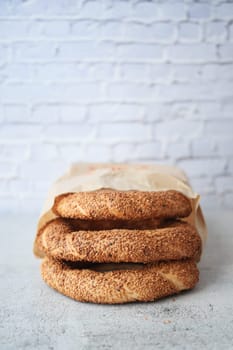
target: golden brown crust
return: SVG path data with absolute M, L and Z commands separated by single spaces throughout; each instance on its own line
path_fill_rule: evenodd
M 63 194 L 56 197 L 52 208 L 53 212 L 59 216 L 66 218 L 103 220 L 135 220 L 157 218 L 166 218 L 187 217 L 192 211 L 190 200 L 181 193 L 174 190 L 153 192 L 138 191 L 134 190 L 126 191 L 120 191 L 104 189 L 102 190 L 85 192 L 69 193 Z
M 188 223 L 180 222 L 174 222 L 165 227 L 153 229 L 139 230 L 119 229 L 95 231 L 73 231 L 74 228 L 69 220 L 60 218 L 53 221 L 44 228 L 41 237 L 41 246 L 46 255 L 52 256 L 57 259 L 72 261 L 83 261 L 105 263 L 112 262 L 116 263 L 123 262 L 146 263 L 164 260 L 177 260 L 187 258 L 199 259 L 201 249 L 201 240 L 195 228 Z
M 51 287 L 65 295 L 79 301 L 98 303 L 113 304 L 140 301 L 152 301 L 170 295 L 178 293 L 183 290 L 192 289 L 198 281 L 199 273 L 195 263 L 191 260 L 158 263 L 145 265 L 139 269 L 118 270 L 105 272 L 101 272 L 90 269 L 80 269 L 72 267 L 67 264 L 55 260 L 50 258 L 45 258 L 42 263 L 41 272 L 44 281 Z
M 154 229 L 159 227 L 165 223 L 165 220 L 161 219 L 156 219 L 134 220 L 93 220 L 71 219 L 63 219 L 72 226 L 72 231 L 86 230 L 89 231 L 103 230 L 120 229 Z M 49 222 L 37 232 L 36 238 L 34 242 L 34 246 L 33 250 L 35 255 L 40 258 L 44 257 L 43 248 L 41 242 L 41 235 L 47 225 L 54 221 L 54 219 Z

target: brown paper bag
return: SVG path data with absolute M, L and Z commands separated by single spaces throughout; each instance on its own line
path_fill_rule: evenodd
M 73 164 L 68 171 L 53 184 L 49 192 L 46 200 L 39 220 L 37 234 L 43 226 L 56 217 L 51 209 L 53 205 L 55 197 L 63 193 L 72 192 L 88 191 L 106 188 L 117 190 L 130 190 L 153 191 L 177 190 L 190 198 L 192 206 L 192 212 L 189 217 L 183 219 L 196 227 L 204 245 L 207 235 L 207 229 L 199 203 L 200 196 L 193 191 L 185 174 L 180 169 L 171 166 L 138 164 L 87 164 L 83 164 Z M 35 256 L 41 256 L 35 240 L 34 249 Z

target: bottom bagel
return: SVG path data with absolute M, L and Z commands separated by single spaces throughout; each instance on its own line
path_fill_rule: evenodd
M 194 287 L 198 281 L 199 277 L 199 272 L 195 263 L 193 260 L 172 261 L 149 264 L 90 264 L 62 262 L 46 257 L 43 261 L 41 267 L 41 273 L 44 280 L 48 285 L 61 293 L 78 301 L 108 304 L 116 304 L 139 301 L 151 301 L 177 293 Z

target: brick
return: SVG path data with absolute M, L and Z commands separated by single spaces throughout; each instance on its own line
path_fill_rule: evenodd
M 233 105 L 233 101 L 229 100 L 230 101 L 223 101 L 223 103 L 221 105 L 221 115 L 223 115 L 225 119 L 226 118 L 231 120 L 232 118 Z
M 106 21 L 101 23 L 99 31 L 99 34 L 102 40 L 103 39 L 110 38 L 115 40 L 116 39 L 120 40 L 125 39 L 124 32 L 125 24 L 121 21 L 112 20 L 110 21 Z M 98 31 L 95 31 L 95 39 L 96 37 L 96 32 Z M 127 37 L 128 39 L 128 34 Z
M 190 146 L 189 142 L 171 142 L 169 141 L 166 146 L 165 154 L 170 158 L 175 159 L 186 158 L 191 156 Z
M 13 197 L 9 197 L 9 194 L 5 194 L 7 195 L 0 197 L 0 212 L 3 214 L 7 214 L 12 213 L 10 214 L 17 212 L 18 214 L 20 206 L 19 205 L 18 198 Z
M 154 94 L 154 98 L 157 98 L 157 101 L 162 102 L 177 102 L 182 103 L 189 101 L 204 101 L 210 99 L 210 92 L 212 87 L 213 89 L 213 84 L 207 84 L 201 83 L 203 84 L 197 83 L 187 84 L 175 83 L 177 84 L 165 85 L 160 85 L 155 89 Z M 216 97 L 217 94 L 216 87 L 214 87 L 214 92 L 212 98 Z M 222 91 L 221 94 L 227 94 L 227 91 Z
M 172 64 L 172 67 L 170 68 L 172 71 L 172 79 L 178 82 L 190 82 L 191 79 L 192 83 L 194 81 L 200 81 L 200 80 L 202 76 L 202 66 L 197 64 Z
M 70 0 L 66 2 L 63 3 L 55 1 L 50 5 L 46 7 L 46 11 L 44 11 L 41 13 L 45 13 L 51 16 L 59 15 L 59 17 L 65 16 L 69 17 L 74 16 L 74 14 L 80 15 L 81 17 L 81 10 L 85 9 L 84 8 L 82 2 L 75 0 Z M 90 6 L 88 6 L 93 4 L 93 9 L 94 11 L 95 2 L 91 0 L 91 4 L 88 3 L 87 10 L 91 7 Z M 41 12 L 40 8 L 38 12 Z M 95 10 L 97 11 L 96 7 Z
M 1 71 L 0 72 L 0 84 L 1 84 L 5 81 L 5 77 Z
M 146 98 L 150 98 L 152 95 L 152 91 L 151 87 L 147 84 L 143 83 L 124 83 L 123 85 L 120 83 L 110 83 L 108 87 L 107 93 L 109 98 L 115 100 L 121 100 L 125 101 L 130 100 L 141 100 Z
M 32 122 L 41 123 L 53 123 L 58 121 L 60 112 L 59 107 L 56 105 L 51 105 L 45 104 L 47 105 L 34 105 L 31 112 L 31 120 Z
M 233 78 L 233 64 L 229 63 L 226 63 L 222 65 L 220 64 L 209 64 L 205 66 L 202 67 L 202 75 L 205 79 L 206 80 L 210 81 L 219 80 L 217 81 L 224 80 L 232 80 Z
M 49 90 L 47 86 L 41 84 L 27 83 L 24 82 L 10 83 L 5 82 L 4 86 L 0 84 L 0 90 L 1 102 L 5 104 L 25 104 L 29 102 L 27 101 L 33 102 L 31 101 L 41 100 L 39 99 L 44 98 L 48 99 L 50 93 L 50 96 L 52 92 L 51 87 Z M 54 90 L 53 92 L 53 97 L 54 95 Z
M 112 151 L 110 146 L 108 145 L 102 145 L 94 143 L 90 144 L 88 144 L 85 150 L 85 156 L 88 161 L 92 162 L 96 162 L 97 158 L 98 160 L 98 162 L 110 162 L 112 159 Z
M 219 5 L 215 7 L 214 17 L 218 19 L 228 19 L 226 18 L 232 19 L 233 7 L 233 3 L 230 2 L 228 3 L 219 4 Z
M 112 19 L 116 19 L 128 18 L 132 16 L 133 15 L 132 11 L 132 4 L 131 2 L 121 1 L 113 1 L 110 6 L 108 2 L 108 4 L 104 9 L 102 13 L 104 18 Z
M 7 179 L 1 179 L 0 184 L 0 197 L 3 196 L 4 196 L 4 197 L 8 195 L 9 197 L 10 191 L 9 184 L 11 180 Z
M 204 138 L 196 139 L 195 138 L 192 142 L 192 154 L 194 157 L 211 156 L 217 155 L 217 147 L 216 140 L 210 139 L 209 137 L 205 139 Z
M 181 42 L 199 41 L 201 37 L 201 29 L 200 24 L 188 22 L 183 22 L 179 24 L 178 39 Z
M 17 160 L 18 162 L 24 160 L 28 159 L 29 155 L 29 145 L 23 144 L 0 144 L 0 159 L 3 160 L 13 161 Z
M 184 103 L 186 102 L 180 103 L 177 102 L 173 104 L 171 110 L 171 118 L 173 119 L 177 119 L 183 118 L 187 120 L 199 120 L 199 118 L 195 118 L 196 109 L 196 105 L 194 105 L 188 102 Z
M 166 20 L 178 21 L 183 20 L 186 18 L 186 13 L 185 6 L 184 2 L 176 2 L 175 5 L 173 3 L 163 2 L 159 4 L 159 6 L 156 4 L 159 14 L 159 19 Z
M 149 80 L 154 83 L 155 82 L 159 82 L 163 83 L 172 81 L 171 80 L 172 74 L 172 69 L 170 65 L 168 64 L 154 64 L 149 66 Z
M 5 118 L 5 114 L 4 109 L 2 105 L 0 105 L 0 123 L 2 123 L 3 122 Z
M 199 83 L 209 84 L 210 83 L 215 85 L 215 87 L 218 83 L 222 83 L 219 81 L 220 82 L 216 82 L 216 79 L 218 63 L 210 63 L 206 64 L 202 64 L 198 65 L 200 66 L 198 70 L 199 72 Z M 207 103 L 210 101 L 206 101 Z
M 164 23 L 160 22 L 162 23 L 155 23 L 151 24 L 151 28 L 152 40 L 155 42 L 173 42 L 175 38 L 176 30 L 175 32 L 175 27 L 173 24 L 169 23 Z
M 39 41 L 41 42 L 36 42 L 30 41 L 32 42 L 19 42 L 12 44 L 13 59 L 15 63 L 15 61 L 40 60 L 47 61 L 45 60 L 51 59 L 55 57 L 56 49 L 55 44 L 50 42 L 45 42 Z
M 49 20 L 51 21 L 43 21 L 42 24 L 41 34 L 46 37 L 68 37 L 70 33 L 70 24 L 68 21 L 64 21 L 58 20 L 60 21 Z
M 0 45 L 0 65 L 2 62 L 6 62 L 7 61 L 9 56 L 8 49 L 7 45 L 1 44 Z
M 4 86 L 0 86 L 0 91 L 1 101 L 6 104 L 25 104 L 29 102 L 32 103 L 41 103 L 45 101 L 50 102 L 63 100 L 65 97 L 71 99 L 71 94 L 75 95 L 75 90 L 71 88 L 71 84 L 69 84 L 69 88 L 66 89 L 66 85 L 65 87 L 64 84 L 60 84 L 52 85 L 52 84 L 37 82 L 39 83 L 31 82 L 14 82 L 10 83 L 5 83 Z M 67 97 L 68 89 L 70 94 Z
M 20 177 L 26 180 L 38 179 L 38 173 L 40 176 L 40 181 L 50 181 L 50 182 L 59 177 L 65 171 L 67 167 L 67 163 L 64 159 L 60 159 L 56 161 L 50 162 L 52 161 L 48 160 L 47 161 L 43 159 L 44 160 L 30 160 L 29 162 L 25 162 L 20 164 L 19 173 Z M 46 171 L 42 171 L 45 170 L 46 168 Z
M 163 56 L 163 49 L 161 46 L 149 44 L 145 45 L 141 44 L 119 44 L 118 47 L 118 57 L 121 59 L 126 59 L 141 60 L 141 59 L 145 60 L 149 59 L 150 60 L 162 60 Z
M 218 138 L 217 141 L 217 145 L 219 154 L 226 156 L 233 156 L 233 142 L 231 134 L 228 138 L 226 136 Z
M 187 172 L 188 176 L 195 176 L 193 177 L 200 176 L 207 176 L 212 175 L 210 176 L 221 175 L 225 173 L 226 166 L 226 162 L 224 159 L 218 158 L 208 159 L 210 158 L 204 158 L 200 159 L 195 159 L 179 160 L 177 164 Z
M 7 3 L 1 4 L 1 16 L 17 16 L 23 16 L 27 17 L 32 16 L 41 16 L 39 17 L 48 16 L 54 16 L 58 15 L 63 16 L 68 15 L 72 15 L 77 11 L 79 14 L 81 2 L 73 1 L 75 0 L 71 0 L 68 2 L 63 3 L 55 1 L 49 4 L 49 7 L 47 2 L 39 1 L 27 2 L 29 1 L 23 2 L 15 2 L 11 4 Z
M 13 178 L 15 175 L 16 177 L 16 165 L 13 163 L 8 162 L 4 161 L 1 161 L 0 164 L 0 179 L 4 179 Z
M 87 77 L 87 71 L 86 67 L 82 64 L 80 63 L 60 62 L 56 62 L 37 64 L 34 70 L 35 70 L 34 74 L 35 78 L 34 77 L 35 80 L 44 81 L 76 81 L 85 80 Z
M 227 31 L 226 30 L 226 23 L 224 22 L 211 22 L 206 24 L 206 38 L 205 38 L 207 42 L 212 42 L 216 43 L 221 42 L 226 40 Z
M 170 104 L 162 103 L 160 102 L 162 101 L 156 102 L 158 103 L 149 101 L 146 103 L 145 109 L 146 107 L 146 116 L 145 120 L 154 122 L 159 120 L 160 121 L 171 116 L 171 108 Z
M 41 181 L 40 179 L 38 180 L 37 181 L 32 183 L 31 185 L 33 192 L 33 193 L 38 192 L 43 193 L 41 194 L 45 194 L 48 193 L 50 185 L 48 181 L 44 180 L 45 181 Z
M 205 130 L 207 134 L 216 135 L 225 135 L 223 136 L 229 135 L 229 136 L 233 134 L 233 121 L 231 120 L 225 120 L 223 121 L 209 121 L 205 122 Z
M 217 101 L 226 100 L 230 99 L 232 96 L 231 91 L 232 87 L 232 83 L 227 81 L 223 82 L 224 81 L 219 81 L 218 83 L 214 84 L 210 82 L 200 81 L 202 82 L 194 82 L 190 84 L 174 84 L 168 87 L 167 92 L 167 96 L 164 96 L 164 98 L 169 97 L 169 93 L 175 98 L 179 101 L 180 100 L 192 100 L 209 101 L 213 100 L 213 102 Z M 159 88 L 161 94 L 163 99 L 163 93 L 165 92 L 165 88 L 161 85 Z M 211 95 L 210 93 L 211 90 Z
M 198 177 L 192 178 L 191 183 L 191 184 L 193 188 L 196 192 L 201 194 L 201 196 L 204 195 L 213 193 L 215 190 L 214 184 L 212 178 L 208 176 L 206 177 Z
M 38 2 L 34 2 L 29 4 L 28 2 L 24 3 L 15 3 L 10 5 L 12 6 L 9 6 L 9 2 L 5 8 L 1 3 L 1 15 L 5 14 L 7 16 L 11 15 L 15 16 L 16 12 L 18 16 L 24 15 L 35 14 L 46 12 L 45 13 L 47 12 L 47 5 L 46 3 Z
M 173 24 L 169 23 L 160 22 L 148 24 L 146 25 L 143 23 L 130 23 L 125 24 L 125 28 L 124 33 L 128 40 L 129 39 L 140 40 L 144 41 L 163 42 L 172 42 L 175 38 L 175 27 Z
M 227 209 L 233 209 L 233 193 L 227 193 L 229 194 L 225 194 L 223 200 L 224 207 Z
M 7 78 L 8 82 L 11 81 L 15 82 L 16 81 L 22 82 L 23 81 L 31 81 L 35 78 L 36 74 L 36 66 L 35 64 L 23 63 L 13 63 L 7 62 L 2 70 L 5 77 Z
M 4 125 L 0 128 L 0 142 L 5 141 L 15 142 L 15 140 L 25 141 L 25 139 L 30 140 L 35 140 L 40 138 L 41 136 L 42 127 L 40 125 L 20 124 L 6 125 L 8 124 Z
M 26 197 L 17 199 L 17 204 L 19 208 L 17 209 L 17 213 L 23 213 L 24 215 L 30 213 L 39 217 L 44 204 L 44 198 L 47 192 L 43 193 L 41 193 L 41 197 L 39 198 L 28 198 Z
M 123 121 L 134 121 L 143 120 L 145 114 L 145 110 L 143 106 L 127 103 L 129 104 L 115 103 L 117 104 L 111 103 L 107 103 L 109 104 L 104 104 L 90 105 L 88 110 L 89 120 L 92 123 L 98 123 L 104 121 L 110 121 L 114 122 Z
M 136 146 L 135 144 L 127 143 L 120 143 L 113 147 L 113 158 L 115 162 L 125 162 L 130 160 L 135 159 L 136 153 Z
M 98 101 L 103 95 L 103 91 L 100 83 L 96 83 L 82 82 L 78 83 L 72 82 L 49 83 L 45 83 L 37 82 L 39 83 L 18 84 L 20 83 L 5 84 L 4 88 L 0 88 L 0 95 L 5 103 L 25 103 L 29 101 L 34 105 L 38 105 L 43 104 L 53 105 L 63 103 L 65 104 L 70 103 L 78 103 L 84 100 Z
M 198 118 L 202 118 L 203 120 L 207 120 L 218 119 L 222 114 L 222 110 L 221 106 L 219 102 L 212 101 L 210 102 L 205 101 L 201 103 L 198 103 L 197 108 L 197 114 Z
M 24 20 L 15 20 L 1 19 L 0 22 L 0 37 L 3 39 L 14 39 L 18 37 L 27 37 L 28 31 L 28 22 Z
M 60 114 L 61 121 L 66 122 L 72 121 L 73 122 L 77 122 L 84 121 L 87 113 L 86 110 L 86 109 L 84 106 L 74 105 L 69 104 L 71 105 L 62 105 L 58 107 Z
M 16 105 L 5 105 L 4 108 L 5 121 L 9 123 L 17 122 L 21 122 L 28 121 L 30 117 L 28 107 L 24 105 L 20 105 L 14 104 Z
M 233 159 L 231 158 L 228 162 L 227 167 L 228 171 L 232 176 L 233 174 Z
M 135 4 L 132 8 L 131 15 L 132 13 L 132 17 L 137 18 L 142 18 L 147 20 L 152 18 L 156 18 L 158 13 L 158 7 L 156 3 L 152 2 L 148 2 L 144 1 L 145 2 L 139 2 Z
M 39 216 L 43 207 L 44 203 L 47 193 L 43 193 L 42 191 L 34 191 L 36 192 L 22 193 L 19 200 L 19 203 L 26 202 L 28 206 L 34 206 L 34 210 L 30 209 L 29 208 L 29 212 L 34 212 L 38 210 L 39 210 L 39 213 L 38 218 Z M 22 206 L 21 210 L 24 210 L 24 204 L 23 207 Z
M 201 121 L 186 121 L 181 118 L 179 119 L 161 122 L 158 122 L 155 126 L 155 130 L 154 134 L 156 138 L 161 139 L 177 140 L 178 139 L 191 139 L 195 137 L 200 135 L 202 131 L 202 123 L 199 122 Z
M 57 88 L 58 88 L 57 93 L 58 99 L 60 98 L 62 101 L 67 102 L 65 101 L 72 102 L 77 102 L 85 100 L 89 100 L 93 101 L 100 100 L 103 96 L 103 91 L 101 87 L 101 84 L 97 82 L 92 83 L 86 82 L 81 82 L 78 84 L 67 83 L 64 87 L 60 84 Z
M 58 147 L 59 156 L 60 154 L 61 159 L 65 159 L 66 161 L 73 162 L 83 161 L 85 159 L 86 155 L 86 145 L 84 144 L 78 143 L 76 144 L 58 144 L 57 149 Z
M 41 211 L 42 203 L 45 197 L 48 190 L 48 184 L 42 189 L 38 182 L 37 181 L 37 186 L 34 187 L 32 181 L 31 183 L 28 179 L 26 180 L 18 179 L 10 182 L 11 196 L 14 196 L 15 193 L 17 193 L 17 200 L 19 200 L 20 206 L 20 210 L 24 210 L 28 212 L 34 212 L 37 207 L 36 203 L 38 200 L 38 206 L 39 204 L 38 198 L 39 199 L 41 199 L 40 209 Z
M 104 3 L 97 1 L 85 1 L 84 3 L 83 1 L 80 11 L 80 17 L 87 18 L 101 18 L 103 15 L 104 7 Z
M 56 145 L 47 143 L 40 143 L 36 144 L 32 144 L 30 147 L 30 159 L 33 160 L 51 160 L 58 159 L 58 153 Z
M 227 44 L 220 45 L 219 48 L 219 54 L 221 59 L 224 60 L 230 60 L 232 63 L 233 55 L 233 44 L 229 43 L 225 43 Z
M 98 80 L 102 80 L 105 81 L 107 80 L 114 79 L 116 75 L 117 71 L 117 64 L 115 63 L 105 63 L 100 62 L 98 63 L 92 63 L 85 69 L 82 68 L 81 71 L 82 71 L 84 76 L 84 80 L 89 79 L 94 81 Z
M 103 140 L 110 140 L 113 142 L 117 140 L 136 140 L 140 141 L 141 140 L 145 141 L 148 140 L 149 136 L 150 129 L 149 125 L 147 125 L 140 123 L 135 123 L 137 122 L 133 123 L 116 123 L 112 124 L 108 123 L 102 124 L 99 125 L 98 137 L 99 137 Z
M 233 192 L 233 176 L 220 176 L 222 177 L 217 177 L 215 180 L 216 189 L 218 193 L 231 192 Z
M 120 27 L 121 29 L 121 37 L 123 34 L 126 39 L 127 37 L 127 40 L 132 40 L 132 39 L 137 41 L 139 40 L 143 40 L 143 38 L 147 41 L 152 39 L 154 35 L 153 36 L 151 28 L 152 29 L 151 25 L 143 23 L 137 22 L 126 22 Z M 117 27 L 117 22 L 116 25 Z M 118 26 L 119 28 L 119 23 Z
M 96 39 L 97 33 L 100 32 L 101 24 L 103 22 L 98 21 L 88 20 L 81 20 L 83 19 L 80 20 L 71 22 L 71 35 L 76 38 Z
M 137 144 L 135 153 L 136 159 L 148 160 L 151 159 L 161 159 L 163 156 L 162 151 L 162 147 L 160 142 L 147 142 L 143 143 Z
M 21 196 L 23 194 L 32 194 L 33 192 L 32 182 L 31 181 L 27 179 L 18 178 L 16 179 L 11 179 L 9 183 L 9 187 L 10 189 L 11 195 L 14 195 L 16 193 Z M 35 196 L 35 193 L 34 194 Z
M 121 143 L 113 147 L 113 157 L 115 161 L 119 162 L 134 161 L 138 161 L 143 160 L 145 161 L 153 159 L 161 159 L 162 157 L 161 144 L 158 142 L 145 142 L 147 143 L 131 144 L 125 143 Z
M 202 20 L 203 19 L 207 19 L 210 17 L 211 13 L 211 8 L 209 4 L 207 3 L 191 3 L 188 8 L 188 12 L 189 18 L 194 19 Z
M 203 197 L 201 192 L 201 200 L 200 202 L 201 206 L 204 210 L 204 211 L 208 209 L 209 210 L 222 210 L 223 206 L 222 199 L 218 197 L 220 196 L 216 194 L 204 194 Z
M 50 142 L 51 141 L 57 142 L 68 141 L 68 142 L 73 141 L 77 141 L 80 139 L 88 139 L 92 137 L 94 133 L 94 128 L 89 125 L 81 123 L 71 123 L 69 124 L 64 124 L 50 125 L 46 126 L 45 130 L 43 134 L 45 140 Z
M 96 41 L 90 41 L 70 42 L 65 42 L 59 43 L 58 48 L 57 59 L 64 59 L 75 60 L 75 61 L 87 59 L 88 60 L 93 60 L 111 58 L 115 57 L 116 51 L 116 46 L 112 43 L 103 41 L 99 43 Z
M 122 79 L 130 81 L 147 81 L 150 79 L 150 75 L 149 68 L 148 64 L 142 63 L 124 63 L 120 65 L 119 70 L 119 75 L 121 78 Z
M 31 19 L 27 24 L 27 33 L 26 38 L 28 38 L 32 39 L 36 37 L 41 39 L 42 37 L 43 39 L 43 33 L 42 35 L 44 28 L 44 23 L 47 22 L 43 20 L 40 18 L 34 18 L 36 19 Z
M 229 39 L 232 43 L 233 39 L 233 23 L 231 23 L 228 28 L 229 32 Z
M 220 100 L 222 102 L 226 101 L 226 104 L 228 100 L 231 101 L 232 95 L 231 91 L 232 89 L 232 82 L 230 81 L 221 81 L 221 80 L 217 83 L 219 84 L 213 84 L 214 89 L 213 90 L 213 98 L 216 99 Z
M 210 44 L 206 44 L 202 43 L 203 44 L 193 44 L 192 46 L 186 45 L 181 45 L 171 46 L 167 48 L 167 59 L 172 62 L 188 62 L 186 63 L 193 62 L 204 62 L 210 60 L 216 60 L 217 56 L 216 55 L 216 50 L 214 45 Z

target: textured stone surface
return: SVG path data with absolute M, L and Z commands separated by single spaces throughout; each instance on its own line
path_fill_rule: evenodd
M 191 292 L 184 293 L 174 298 L 168 298 L 154 303 L 142 304 L 132 304 L 120 306 L 106 306 L 78 303 L 57 293 L 44 284 L 39 274 L 39 261 L 32 256 L 32 246 L 35 230 L 37 215 L 25 216 L 1 216 L 1 264 L 0 325 L 0 348 L 5 350 L 26 349 L 52 350 L 95 349 L 195 349 L 232 349 L 233 339 L 233 262 L 232 249 L 233 239 L 232 230 L 233 222 L 231 213 L 206 212 L 209 231 L 209 236 L 204 256 L 200 266 L 201 276 L 199 285 Z

